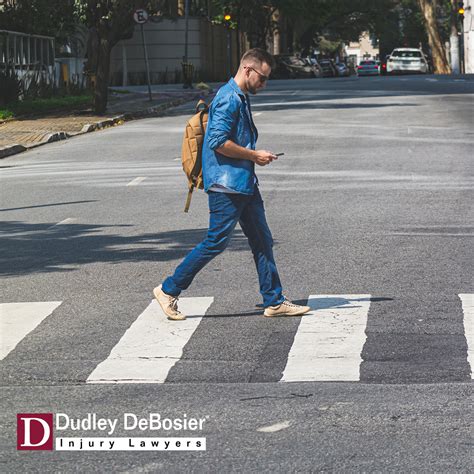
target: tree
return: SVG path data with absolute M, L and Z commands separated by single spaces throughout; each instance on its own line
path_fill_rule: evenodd
M 239 28 L 246 33 L 251 47 L 257 46 L 265 48 L 268 36 L 277 30 L 283 28 L 283 23 L 274 20 L 279 16 L 285 19 L 284 22 L 293 33 L 295 46 L 305 54 L 318 42 L 318 38 L 323 35 L 333 41 L 339 42 L 358 38 L 361 33 L 370 27 L 372 18 L 382 9 L 391 4 L 392 0 L 214 0 L 215 7 L 221 11 L 230 9 L 238 20 Z
M 68 36 L 74 29 L 75 21 L 74 8 L 74 0 L 11 0 L 5 2 L 3 11 L 0 17 L 0 29 L 15 31 L 31 34 L 35 34 L 49 36 L 53 36 L 60 43 L 64 42 Z
M 96 77 L 94 89 L 94 108 L 96 113 L 104 113 L 107 105 L 111 50 L 120 40 L 132 37 L 135 24 L 133 18 L 134 11 L 139 8 L 145 8 L 149 14 L 163 14 L 167 16 L 171 14 L 172 2 L 164 0 L 75 0 L 75 9 L 79 18 L 90 30 L 90 44 L 89 53 L 92 57 L 88 58 L 87 66 L 90 71 L 94 71 Z
M 398 47 L 420 47 L 425 50 L 429 49 L 429 45 L 423 16 L 418 5 L 418 0 L 393 0 L 376 14 L 373 18 L 372 25 L 372 31 L 379 40 L 380 55 L 382 58 Z
M 358 40 L 363 31 L 373 31 L 374 18 L 391 5 L 391 0 L 306 0 L 296 16 L 292 15 L 291 2 L 287 2 L 287 15 L 293 19 L 298 37 L 297 42 L 300 49 L 306 54 L 318 42 L 320 37 L 335 43 L 348 42 L 352 40 Z
M 423 14 L 425 21 L 426 29 L 428 34 L 428 38 L 432 53 L 434 72 L 440 74 L 449 74 L 451 71 L 446 54 L 443 42 L 440 34 L 437 15 L 438 1 L 436 0 L 418 0 L 419 7 Z

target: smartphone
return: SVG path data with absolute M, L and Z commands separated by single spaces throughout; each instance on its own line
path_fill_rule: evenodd
M 276 153 L 275 156 L 281 156 L 285 154 L 286 153 Z

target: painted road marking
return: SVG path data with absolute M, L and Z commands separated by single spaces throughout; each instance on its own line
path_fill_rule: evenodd
M 164 383 L 170 370 L 182 356 L 184 346 L 189 340 L 198 326 L 213 301 L 213 297 L 197 297 L 195 298 L 181 298 L 179 302 L 179 309 L 189 317 L 183 321 L 169 321 L 156 301 L 152 302 L 130 327 L 112 350 L 108 358 L 98 365 L 88 378 L 86 383 Z
M 471 369 L 471 378 L 474 378 L 474 311 L 474 294 L 458 294 L 462 302 L 462 306 L 464 318 L 464 331 L 467 343 L 468 349 L 467 353 L 468 359 Z
M 137 177 L 126 185 L 127 186 L 135 186 L 139 184 L 147 178 L 145 177 Z
M 277 423 L 273 425 L 267 426 L 262 427 L 257 429 L 258 432 L 271 433 L 280 431 L 289 427 L 291 423 L 289 422 L 291 421 L 282 421 L 284 422 Z
M 256 117 L 257 116 L 261 115 L 263 112 L 258 112 L 251 114 Z
M 22 339 L 34 329 L 61 304 L 61 301 L 53 301 L 51 302 L 6 303 L 0 304 L 0 331 L 1 335 L 0 346 L 0 360 L 6 357 L 16 346 Z
M 71 224 L 77 221 L 77 219 L 75 218 L 67 218 L 50 227 L 48 228 L 50 229 L 55 227 L 58 226 Z
M 303 316 L 288 356 L 288 360 L 281 379 L 282 382 L 303 381 L 358 381 L 360 377 L 361 354 L 366 338 L 365 332 L 370 304 L 370 295 L 311 295 L 307 304 L 313 308 L 311 312 Z

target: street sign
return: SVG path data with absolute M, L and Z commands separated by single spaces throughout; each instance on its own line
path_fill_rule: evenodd
M 140 25 L 144 55 L 146 70 L 148 89 L 149 100 L 152 101 L 151 85 L 150 80 L 150 75 L 148 57 L 143 24 L 144 25 L 148 20 L 148 14 L 146 10 L 142 9 L 136 9 L 133 15 L 134 21 Z
M 146 10 L 142 9 L 138 9 L 134 12 L 133 17 L 135 22 L 139 24 L 143 24 L 147 22 L 148 20 L 148 14 Z

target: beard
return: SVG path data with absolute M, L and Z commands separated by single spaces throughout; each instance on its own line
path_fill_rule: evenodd
M 258 89 L 257 88 L 255 85 L 251 85 L 249 80 L 246 81 L 246 86 L 247 92 L 253 95 L 255 95 L 256 94 Z

